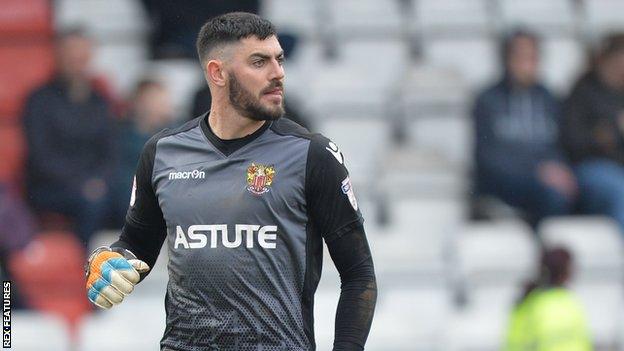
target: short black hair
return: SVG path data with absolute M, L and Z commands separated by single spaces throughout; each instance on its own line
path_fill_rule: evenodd
M 517 39 L 522 38 L 528 39 L 532 41 L 535 46 L 539 51 L 540 47 L 540 43 L 541 39 L 539 35 L 535 32 L 527 28 L 522 27 L 518 27 L 507 33 L 502 36 L 500 43 L 500 55 L 502 63 L 506 66 L 510 56 L 511 50 Z
M 203 25 L 199 32 L 196 44 L 197 52 L 202 66 L 207 57 L 214 48 L 222 45 L 235 42 L 248 37 L 254 36 L 261 40 L 277 34 L 275 28 L 271 22 L 255 14 L 244 12 L 231 12 L 213 18 Z

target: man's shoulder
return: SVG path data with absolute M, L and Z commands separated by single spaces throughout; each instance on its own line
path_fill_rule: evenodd
M 37 86 L 29 92 L 28 97 L 28 101 L 44 98 L 48 98 L 52 96 L 56 96 L 61 94 L 61 91 L 56 81 L 52 80 L 49 80 Z
M 270 128 L 272 131 L 279 135 L 289 136 L 293 136 L 309 140 L 311 145 L 320 144 L 326 144 L 331 140 L 319 133 L 309 131 L 308 129 L 295 122 L 287 117 L 283 117 L 273 122 Z
M 155 150 L 157 143 L 162 139 L 171 136 L 186 132 L 193 129 L 198 126 L 203 116 L 199 116 L 178 126 L 170 128 L 166 128 L 153 135 L 145 144 L 144 149 L 150 149 Z

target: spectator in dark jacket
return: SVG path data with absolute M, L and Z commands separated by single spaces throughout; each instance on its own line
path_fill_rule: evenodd
M 502 56 L 505 67 L 503 78 L 497 83 L 484 91 L 477 97 L 473 112 L 473 116 L 476 130 L 476 187 L 479 194 L 493 196 L 525 212 L 533 224 L 546 216 L 564 214 L 568 212 L 575 197 L 576 183 L 573 174 L 563 161 L 558 144 L 558 103 L 551 93 L 538 81 L 539 51 L 538 37 L 528 32 L 517 31 L 507 37 L 502 46 Z
M 607 38 L 594 68 L 577 82 L 565 104 L 565 116 L 562 131 L 563 143 L 570 158 L 574 163 L 581 193 L 581 209 L 587 213 L 608 215 L 614 218 L 624 231 L 624 33 Z
M 49 82 L 35 90 L 28 98 L 24 111 L 23 121 L 28 148 L 27 171 L 27 186 L 28 200 L 38 213 L 53 213 L 65 215 L 75 224 L 77 233 L 85 245 L 93 232 L 97 229 L 104 210 L 104 201 L 107 190 L 106 180 L 110 174 L 113 154 L 112 119 L 109 103 L 93 89 L 89 72 L 89 65 L 92 54 L 92 44 L 81 29 L 72 29 L 60 33 L 56 40 L 56 55 L 57 63 L 56 74 Z
M 141 0 L 145 7 L 152 23 L 151 44 L 152 56 L 157 59 L 178 58 L 197 58 L 195 43 L 200 28 L 208 19 L 218 15 L 234 11 L 258 13 L 260 4 L 259 0 L 169 0 Z
M 109 199 L 109 218 L 108 225 L 120 230 L 123 223 L 130 199 L 131 190 L 133 185 L 133 179 L 141 151 L 150 137 L 162 129 L 172 124 L 174 113 L 170 94 L 164 85 L 155 80 L 145 79 L 138 83 L 131 99 L 129 113 L 118 125 L 117 141 L 118 147 L 117 165 L 113 177 Z

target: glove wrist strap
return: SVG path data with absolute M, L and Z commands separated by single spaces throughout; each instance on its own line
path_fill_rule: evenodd
M 126 260 L 137 259 L 137 257 L 129 250 L 124 248 L 118 247 L 101 246 L 93 250 L 93 251 L 89 256 L 84 268 L 85 272 L 85 276 L 88 277 L 90 272 L 90 268 L 92 260 L 100 253 L 106 251 L 116 252 L 122 255 Z

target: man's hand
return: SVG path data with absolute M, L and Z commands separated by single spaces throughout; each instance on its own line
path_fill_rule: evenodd
M 86 270 L 87 281 L 86 286 L 88 299 L 94 304 L 101 308 L 108 309 L 117 304 L 121 303 L 126 295 L 132 292 L 135 286 L 140 280 L 140 273 L 147 272 L 150 268 L 146 263 L 136 258 L 130 251 L 117 248 L 113 249 L 106 247 L 99 247 L 91 254 L 87 263 Z
M 555 161 L 546 161 L 537 166 L 537 175 L 541 182 L 556 189 L 560 193 L 571 199 L 575 198 L 578 193 L 578 185 L 574 174 L 571 169 L 561 162 Z

